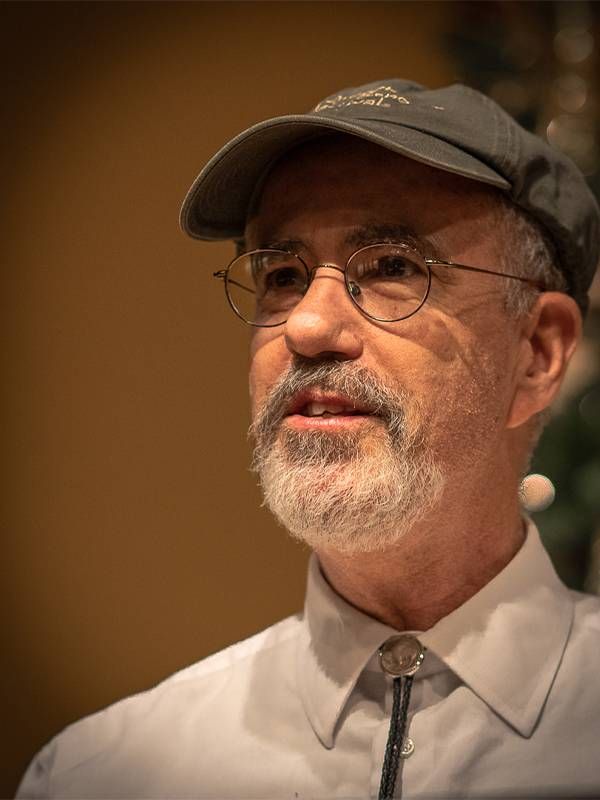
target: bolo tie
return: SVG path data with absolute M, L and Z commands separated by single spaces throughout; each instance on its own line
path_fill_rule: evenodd
M 426 649 L 414 636 L 403 634 L 389 638 L 379 649 L 379 657 L 382 670 L 393 678 L 393 690 L 392 709 L 379 790 L 378 800 L 392 800 L 397 777 L 400 758 L 408 758 L 415 748 L 412 740 L 406 736 L 407 726 L 407 717 L 413 678 L 423 661 Z

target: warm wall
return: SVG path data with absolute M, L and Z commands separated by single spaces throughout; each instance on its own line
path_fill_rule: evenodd
M 2 605 L 2 688 L 4 699 L 0 796 L 10 795 L 31 754 L 66 724 L 129 693 L 145 689 L 173 671 L 301 607 L 306 553 L 288 540 L 260 506 L 253 476 L 247 471 L 246 330 L 226 308 L 221 286 L 209 276 L 228 261 L 230 245 L 194 243 L 178 231 L 177 210 L 190 181 L 211 153 L 239 130 L 265 117 L 305 109 L 338 88 L 396 75 L 439 86 L 455 77 L 436 46 L 437 31 L 448 11 L 445 3 L 226 3 L 3 3 L 0 9 L 0 50 L 3 63 L 2 236 L 4 355 Z

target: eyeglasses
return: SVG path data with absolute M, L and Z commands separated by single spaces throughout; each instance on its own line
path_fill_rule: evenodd
M 430 292 L 432 281 L 432 266 L 494 275 L 523 282 L 541 291 L 547 287 L 538 281 L 501 272 L 425 257 L 410 244 L 404 242 L 372 244 L 359 249 L 348 258 L 344 269 L 334 264 L 324 263 L 309 267 L 298 254 L 276 249 L 258 249 L 240 255 L 233 259 L 226 269 L 215 272 L 214 277 L 223 279 L 228 302 L 236 315 L 249 325 L 260 327 L 273 327 L 284 324 L 291 313 L 305 295 L 318 269 L 324 267 L 343 273 L 346 289 L 352 301 L 361 313 L 372 320 L 383 322 L 396 322 L 412 316 L 425 304 Z

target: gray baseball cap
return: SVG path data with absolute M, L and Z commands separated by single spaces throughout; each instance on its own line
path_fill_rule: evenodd
M 345 89 L 322 100 L 308 113 L 275 117 L 251 126 L 227 143 L 209 161 L 193 183 L 183 203 L 180 216 L 181 228 L 191 236 L 203 240 L 237 239 L 243 236 L 249 205 L 256 188 L 275 161 L 300 142 L 333 131 L 350 133 L 422 163 L 502 189 L 516 205 L 528 211 L 547 231 L 556 248 L 560 268 L 566 278 L 569 293 L 585 312 L 588 302 L 587 293 L 600 258 L 600 209 L 581 172 L 568 157 L 527 131 L 486 95 L 461 84 L 431 90 L 407 80 L 390 79 Z

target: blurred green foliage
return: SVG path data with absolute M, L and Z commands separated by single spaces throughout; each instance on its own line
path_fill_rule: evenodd
M 500 0 L 489 2 L 459 2 L 453 4 L 453 25 L 444 34 L 445 49 L 456 68 L 456 78 L 492 96 L 528 130 L 543 130 L 552 112 L 552 85 L 559 75 L 575 71 L 584 76 L 590 91 L 594 92 L 600 46 L 597 36 L 595 48 L 582 62 L 564 64 L 557 59 L 554 45 L 556 33 L 564 26 L 578 26 L 597 32 L 600 28 L 600 4 L 586 1 L 517 3 Z M 570 396 L 562 396 L 559 411 L 553 416 L 544 433 L 534 456 L 531 471 L 547 475 L 556 487 L 556 499 L 549 509 L 534 516 L 540 532 L 559 574 L 569 587 L 600 593 L 600 308 L 590 310 L 585 327 L 588 383 Z M 596 131 L 600 131 L 599 103 L 592 98 L 580 112 L 592 118 Z M 586 177 L 597 198 L 600 194 L 600 163 Z
M 592 559 L 592 547 L 600 531 L 600 379 L 568 400 L 564 409 L 552 419 L 545 431 L 533 459 L 532 471 L 542 473 L 551 479 L 556 489 L 556 500 L 548 509 L 535 515 L 535 519 L 547 548 L 560 575 L 567 585 L 576 589 L 598 590 L 598 576 L 589 573 L 599 567 Z

